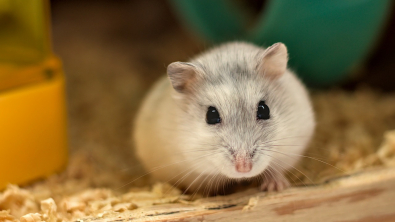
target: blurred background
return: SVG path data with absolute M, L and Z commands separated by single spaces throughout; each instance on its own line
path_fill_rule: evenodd
M 289 41 L 291 64 L 296 71 L 301 70 L 301 78 L 312 86 L 312 93 L 336 90 L 351 92 L 361 88 L 368 88 L 376 92 L 392 94 L 395 90 L 395 4 L 386 4 L 377 9 L 378 16 L 375 24 L 360 19 L 361 25 L 364 21 L 374 29 L 372 33 L 353 33 L 349 27 L 343 27 L 342 32 L 348 34 L 344 39 L 354 37 L 358 39 L 365 36 L 368 40 L 356 57 L 353 53 L 345 54 L 348 58 L 355 57 L 349 64 L 341 68 L 335 79 L 326 81 L 316 77 L 311 80 L 311 75 L 305 65 L 311 62 L 303 56 L 297 54 L 298 48 L 307 48 L 318 53 L 312 57 L 326 57 L 325 49 L 334 53 L 342 56 L 348 49 L 345 45 L 354 39 L 345 41 L 330 30 L 329 23 L 340 24 L 343 17 L 329 20 L 323 43 L 327 41 L 330 46 L 309 40 L 310 44 L 295 44 L 291 40 L 297 38 L 290 34 L 280 38 L 266 33 L 267 41 L 259 42 L 253 32 L 248 34 L 241 33 L 217 39 L 215 33 L 211 36 L 203 30 L 198 21 L 182 13 L 183 7 L 179 1 L 147 0 L 118 0 L 114 1 L 104 0 L 50 0 L 52 44 L 54 53 L 61 58 L 66 80 L 66 98 L 68 122 L 68 146 L 71 156 L 71 161 L 76 168 L 79 163 L 90 163 L 97 172 L 116 172 L 130 178 L 134 175 L 138 164 L 134 158 L 131 140 L 132 125 L 134 116 L 144 95 L 155 80 L 164 75 L 168 64 L 174 61 L 185 61 L 216 43 L 227 40 L 244 38 L 268 45 L 274 41 Z M 252 0 L 244 1 L 230 1 L 249 12 L 249 20 L 240 19 L 246 27 L 254 26 L 250 21 L 260 18 L 261 12 L 268 7 L 267 1 Z M 280 30 L 284 21 L 279 22 L 276 29 L 276 17 L 281 15 L 272 14 L 267 24 L 274 30 Z M 313 20 L 307 18 L 299 23 L 300 27 L 311 27 L 304 22 Z M 207 10 L 199 13 L 208 17 L 216 10 Z M 76 170 L 75 175 L 83 175 L 83 170 Z M 101 186 L 113 182 L 103 180 Z M 359 16 L 368 18 L 368 14 L 361 13 Z M 359 23 L 352 23 L 350 27 L 357 27 Z M 340 44 L 336 49 L 329 44 Z M 301 29 L 292 30 L 296 33 L 301 33 Z M 320 24 L 314 24 L 322 28 L 327 26 Z M 298 55 L 303 61 L 297 61 Z M 338 42 L 330 36 L 338 38 Z M 297 36 L 303 39 L 303 35 Z
M 68 1 L 52 0 L 52 21 L 54 50 L 63 60 L 67 81 L 67 93 L 69 106 L 70 147 L 72 152 L 81 149 L 101 149 L 110 155 L 120 152 L 132 153 L 129 144 L 130 129 L 133 115 L 145 93 L 155 80 L 165 74 L 166 66 L 173 61 L 185 61 L 210 46 L 210 41 L 198 37 L 177 15 L 171 6 L 169 1 L 153 0 L 139 1 L 135 0 L 101 1 Z M 355 73 L 332 87 L 354 90 L 357 86 L 366 85 L 375 89 L 387 91 L 395 90 L 395 16 L 393 8 L 391 15 L 385 23 L 385 27 L 359 70 Z M 259 1 L 247 1 L 249 5 L 259 12 Z M 120 155 L 119 158 L 126 158 L 124 162 L 131 162 L 130 156 Z M 291 58 L 299 56 L 290 54 Z

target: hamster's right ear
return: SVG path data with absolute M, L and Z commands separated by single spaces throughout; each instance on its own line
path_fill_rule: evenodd
M 276 79 L 282 76 L 285 72 L 287 68 L 288 56 L 288 54 L 286 46 L 282 43 L 276 43 L 266 49 L 265 51 L 259 68 L 261 73 L 262 73 L 266 76 L 271 79 Z
M 197 72 L 196 67 L 196 66 L 191 63 L 179 62 L 174 62 L 167 66 L 167 74 L 169 77 L 172 85 L 175 90 L 180 93 L 185 93 L 188 89 L 189 85 L 195 80 Z

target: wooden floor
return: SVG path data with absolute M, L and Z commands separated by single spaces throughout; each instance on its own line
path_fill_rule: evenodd
M 162 205 L 155 207 L 142 208 L 130 212 L 114 214 L 109 214 L 103 217 L 94 217 L 81 220 L 85 222 L 114 221 L 250 221 L 293 222 L 318 221 L 323 222 L 391 222 L 395 221 L 395 168 L 389 169 L 377 169 L 343 178 L 335 179 L 321 186 L 297 188 L 292 188 L 280 193 L 267 194 L 263 193 L 258 193 L 254 190 L 223 197 L 214 197 L 198 201 L 191 204 L 181 204 Z

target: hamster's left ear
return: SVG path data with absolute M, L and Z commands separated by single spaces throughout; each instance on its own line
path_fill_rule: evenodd
M 285 73 L 287 66 L 288 58 L 288 54 L 286 46 L 282 43 L 276 43 L 271 46 L 267 48 L 264 52 L 263 58 L 258 68 L 260 73 L 264 74 L 264 76 L 269 78 L 272 79 L 276 79 L 280 77 Z
M 184 93 L 190 90 L 191 84 L 196 78 L 197 71 L 196 66 L 191 63 L 179 62 L 174 62 L 170 64 L 169 64 L 167 68 L 167 73 L 173 87 L 176 91 L 180 93 Z

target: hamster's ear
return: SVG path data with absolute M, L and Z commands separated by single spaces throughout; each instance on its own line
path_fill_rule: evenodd
M 195 80 L 197 69 L 196 71 L 196 66 L 191 63 L 178 62 L 174 62 L 167 66 L 167 73 L 170 79 L 171 83 L 173 87 L 177 92 L 184 93 L 188 89 L 188 85 Z
M 285 73 L 287 66 L 288 59 L 288 55 L 286 46 L 282 43 L 276 43 L 264 50 L 264 55 L 260 65 L 259 66 L 259 71 L 267 77 L 271 79 L 276 79 L 280 77 Z

